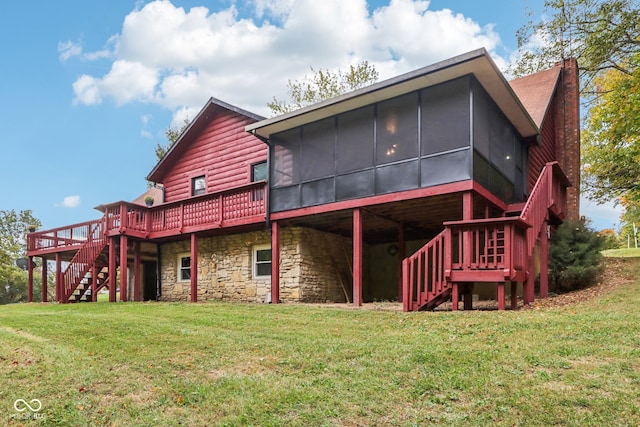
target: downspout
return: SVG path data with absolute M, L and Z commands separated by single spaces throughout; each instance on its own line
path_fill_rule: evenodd
M 267 193 L 265 211 L 265 220 L 267 229 L 271 229 L 270 218 L 271 192 L 269 189 L 269 184 L 271 175 L 271 149 L 272 147 L 268 138 L 263 137 L 257 134 L 256 130 L 251 131 L 253 136 L 260 140 L 267 145 Z

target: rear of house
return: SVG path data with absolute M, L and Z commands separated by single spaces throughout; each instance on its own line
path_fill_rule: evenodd
M 279 117 L 266 119 L 216 100 L 210 100 L 185 133 L 147 177 L 160 185 L 165 199 L 150 208 L 122 202 L 99 207 L 105 217 L 71 237 L 74 226 L 30 234 L 28 256 L 55 257 L 59 267 L 62 260 L 78 272 L 60 278 L 56 300 L 65 301 L 95 296 L 101 283 L 108 288 L 114 301 L 118 285 L 121 299 L 153 299 L 179 301 L 214 300 L 262 302 L 361 302 L 381 300 L 402 300 L 406 310 L 429 309 L 446 300 L 462 298 L 469 308 L 472 293 L 492 292 L 504 308 L 507 287 L 514 307 L 519 292 L 527 303 L 534 299 L 535 279 L 539 275 L 539 295 L 546 294 L 546 260 L 548 229 L 566 217 L 578 217 L 579 153 L 577 71 L 576 61 L 566 61 L 547 71 L 508 83 L 483 48 Z M 129 262 L 120 264 L 120 282 L 107 273 L 118 269 L 117 255 Z

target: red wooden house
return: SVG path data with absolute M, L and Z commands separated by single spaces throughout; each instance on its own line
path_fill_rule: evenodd
M 540 297 L 546 297 L 548 229 L 566 217 L 578 217 L 579 183 L 579 122 L 577 64 L 570 59 L 546 71 L 508 83 L 483 48 L 294 112 L 265 120 L 212 98 L 186 132 L 147 177 L 162 186 L 165 199 L 151 207 L 122 202 L 98 207 L 105 215 L 98 221 L 29 234 L 29 256 L 55 257 L 58 264 L 57 301 L 94 298 L 101 285 L 108 284 L 112 302 L 119 284 L 121 300 L 133 299 L 325 302 L 402 300 L 405 310 L 431 309 L 446 300 L 471 302 L 471 295 L 487 288 L 497 293 L 500 308 L 504 308 L 508 287 L 514 308 L 520 291 L 526 303 L 533 301 L 538 274 Z M 110 274 L 120 265 L 119 283 Z

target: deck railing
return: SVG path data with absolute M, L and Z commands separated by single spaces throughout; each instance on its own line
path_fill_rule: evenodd
M 403 261 L 403 301 L 404 311 L 412 311 L 423 305 L 428 301 L 436 296 L 441 294 L 450 287 L 446 280 L 444 273 L 445 243 L 447 230 L 444 230 L 415 253 Z
M 61 249 L 68 250 L 76 249 L 82 246 L 90 239 L 95 239 L 99 237 L 99 225 L 103 220 L 102 218 L 95 220 L 38 232 L 29 233 L 27 236 L 27 250 L 43 252 L 60 250 Z
M 104 217 L 97 220 L 39 232 L 29 233 L 27 237 L 29 255 L 37 255 L 81 248 L 90 238 L 97 239 L 96 228 L 104 219 L 107 234 L 124 233 L 143 238 L 165 237 L 187 232 L 238 225 L 260 221 L 264 221 L 266 212 L 266 183 L 263 181 L 215 193 L 203 195 L 180 201 L 148 207 L 126 202 L 114 203 L 106 206 Z

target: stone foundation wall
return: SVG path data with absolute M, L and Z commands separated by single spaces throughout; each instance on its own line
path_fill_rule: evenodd
M 270 278 L 253 279 L 252 274 L 252 250 L 254 245 L 270 244 L 271 239 L 269 231 L 255 232 L 202 238 L 198 238 L 198 301 L 214 300 L 240 302 L 264 302 L 267 294 L 270 290 Z M 190 253 L 190 241 L 186 240 L 162 245 L 160 249 L 161 253 L 161 301 L 190 301 L 190 281 L 177 281 L 178 255 Z
M 349 264 L 352 254 L 351 239 L 310 229 L 297 227 L 281 228 L 280 245 L 280 301 L 285 302 L 346 302 L 345 290 L 351 299 L 351 274 Z M 270 231 L 255 232 L 202 238 L 198 238 L 198 301 L 215 300 L 237 302 L 264 302 L 270 291 L 270 278 L 254 279 L 252 272 L 252 258 L 253 246 L 271 243 Z M 177 281 L 178 256 L 182 254 L 188 255 L 190 251 L 190 240 L 165 244 L 160 247 L 161 277 L 161 301 L 190 301 L 190 281 Z

